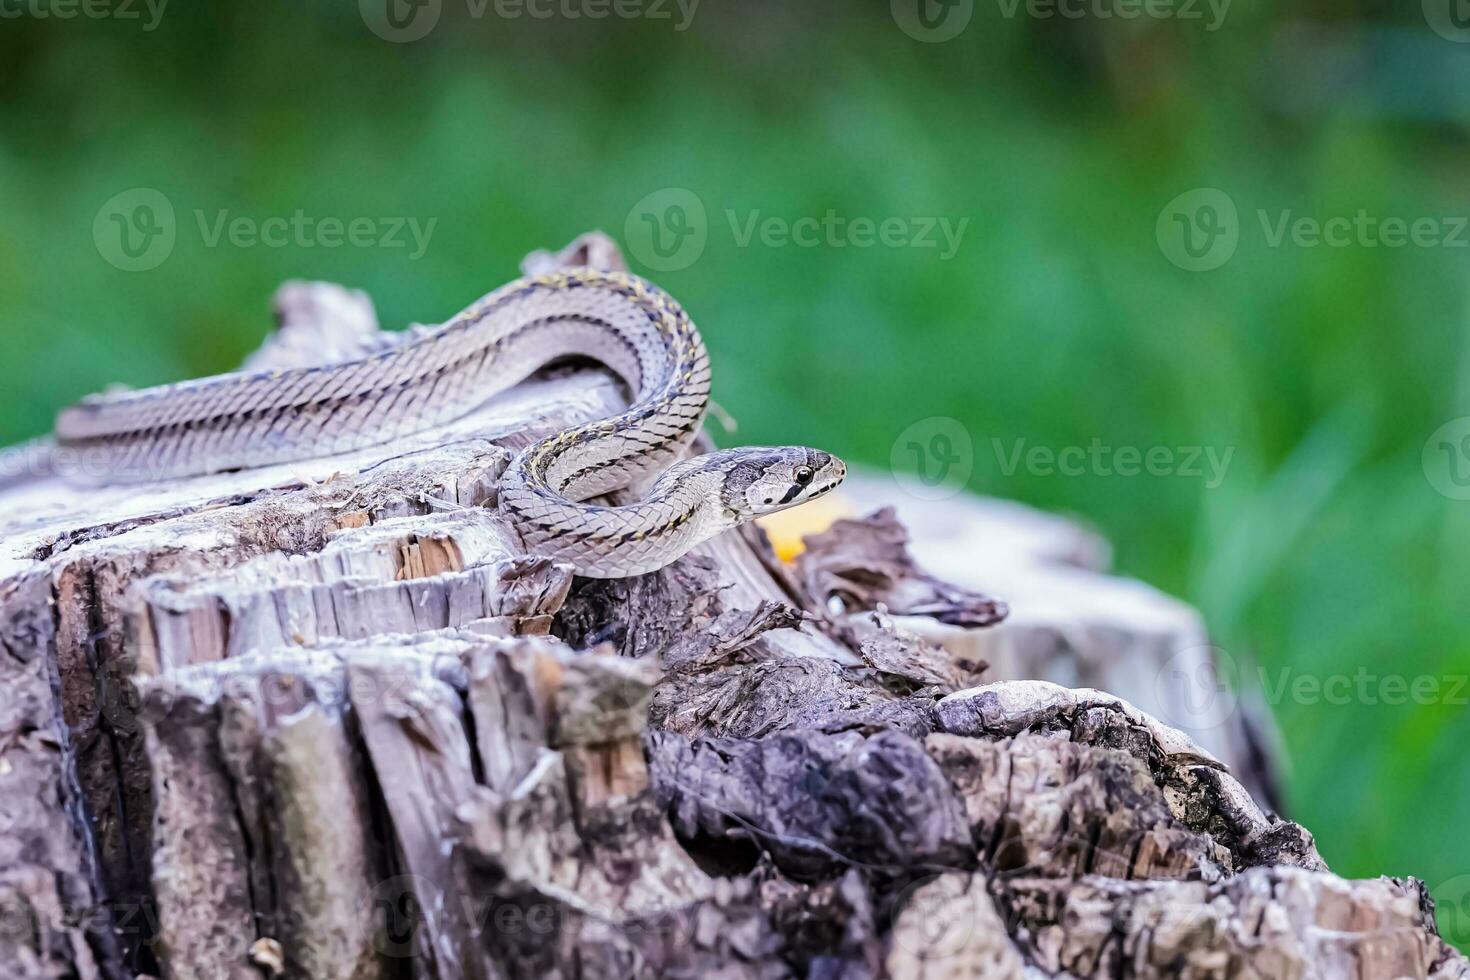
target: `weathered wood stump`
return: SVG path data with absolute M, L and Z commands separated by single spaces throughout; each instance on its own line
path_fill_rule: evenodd
M 874 509 L 812 536 L 794 562 L 779 561 L 759 530 L 729 534 L 655 575 L 616 581 L 574 580 L 568 569 L 526 553 L 495 511 L 497 478 L 513 451 L 552 429 L 616 410 L 623 393 L 600 371 L 564 368 L 541 376 L 443 429 L 351 456 L 155 486 L 84 489 L 51 473 L 87 464 L 31 452 L 8 457 L 13 483 L 0 500 L 0 965 L 14 978 L 439 978 L 688 976 L 1467 977 L 1467 962 L 1437 938 L 1427 892 L 1416 880 L 1343 881 L 1326 869 L 1305 829 L 1272 813 L 1269 758 L 1246 711 L 1176 712 L 1209 662 L 1207 637 L 1191 609 L 1105 573 L 1106 547 L 1076 526 L 1000 503 L 907 504 L 880 480 L 856 480 L 846 499 Z M 281 324 L 255 365 L 352 355 L 385 344 L 365 297 L 321 284 L 290 284 L 277 297 Z M 533 255 L 530 264 L 622 262 L 607 239 L 587 236 L 559 256 Z

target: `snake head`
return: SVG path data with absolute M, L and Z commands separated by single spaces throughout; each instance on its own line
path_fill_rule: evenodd
M 736 523 L 743 523 L 760 516 L 788 509 L 828 493 L 842 482 L 846 474 L 845 462 L 827 452 L 804 447 L 747 447 L 719 452 L 725 477 L 720 496 L 723 506 Z

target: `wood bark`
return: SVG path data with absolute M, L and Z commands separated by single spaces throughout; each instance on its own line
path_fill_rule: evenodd
M 1192 609 L 1106 573 L 1106 545 L 1073 524 L 995 502 L 914 503 L 875 478 L 856 478 L 846 497 L 859 505 L 783 563 L 757 528 L 726 535 L 655 575 L 591 581 L 523 549 L 495 510 L 498 477 L 513 452 L 544 433 L 618 409 L 624 393 L 599 370 L 555 368 L 443 429 L 350 456 L 155 486 L 85 488 L 65 474 L 87 464 L 29 450 L 6 457 L 12 483 L 0 496 L 0 956 L 4 977 L 374 980 L 548 977 L 1470 977 L 1466 961 L 1437 937 L 1428 892 L 1414 879 L 1343 880 L 1327 869 L 1306 829 L 1276 814 L 1269 730 L 1247 704 L 1198 705 L 1209 640 Z M 293 283 L 277 294 L 278 329 L 251 363 L 278 366 L 350 356 L 398 341 L 379 332 L 367 298 L 332 285 Z M 528 267 L 622 263 L 610 240 L 587 235 L 561 253 L 532 255 Z

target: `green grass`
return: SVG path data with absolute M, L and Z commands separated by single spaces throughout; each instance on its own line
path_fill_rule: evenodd
M 1455 679 L 1470 674 L 1464 598 L 1470 574 L 1470 505 L 1436 494 L 1421 468 L 1421 447 L 1439 424 L 1470 413 L 1470 249 L 1270 247 L 1256 215 L 1466 215 L 1462 131 L 1337 110 L 1278 116 L 1260 72 L 1274 14 L 1246 9 L 1211 36 L 1177 24 L 1076 26 L 1004 21 L 984 6 L 963 38 L 921 46 L 897 31 L 881 6 L 754 4 L 703 8 L 683 35 L 660 23 L 450 22 L 416 45 L 380 43 L 347 6 L 172 8 L 151 34 L 111 22 L 19 22 L 0 38 L 0 214 L 0 331 L 8 369 L 0 400 L 0 440 L 40 434 L 60 405 L 116 380 L 143 385 L 229 369 L 267 329 L 267 297 L 284 278 L 334 279 L 371 291 L 385 324 L 441 319 L 511 275 L 522 253 L 598 226 L 620 237 L 632 205 L 666 186 L 692 189 L 709 211 L 709 246 L 691 267 L 654 276 L 692 309 L 712 348 L 717 399 L 740 420 L 743 442 L 810 442 L 869 465 L 886 465 L 897 434 L 929 415 L 959 418 L 975 439 L 974 489 L 1084 516 L 1116 542 L 1120 567 L 1200 606 L 1224 649 L 1270 678 L 1370 673 L 1437 680 L 1433 704 L 1273 700 L 1290 761 L 1289 803 L 1335 869 L 1348 875 L 1418 874 L 1454 904 L 1470 891 L 1470 781 L 1462 777 L 1470 717 Z M 412 262 L 402 249 L 206 246 L 193 213 L 288 217 L 298 207 L 313 215 L 437 218 L 427 254 Z M 725 215 L 821 216 L 831 209 L 846 217 L 941 216 L 970 223 L 954 259 L 924 249 L 739 246 Z M 1220 487 L 1185 477 L 1005 474 L 991 441 L 1046 446 L 1205 446 L 1234 452 Z M 1200 185 L 1226 189 L 1241 211 L 1238 253 L 1213 272 L 1186 273 L 1165 259 L 1155 239 L 1155 219 L 1173 196 Z M 160 189 L 178 212 L 177 247 L 156 270 L 128 274 L 102 261 L 91 234 L 101 202 L 135 185 Z M 1443 920 L 1453 940 L 1470 942 L 1470 908 Z

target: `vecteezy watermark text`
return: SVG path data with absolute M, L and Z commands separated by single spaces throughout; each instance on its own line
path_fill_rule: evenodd
M 769 215 L 759 208 L 745 211 L 725 209 L 724 216 L 730 239 L 737 248 L 874 248 L 931 250 L 941 260 L 952 259 L 959 250 L 970 222 L 969 217 L 921 216 L 849 216 L 831 208 L 821 215 Z M 713 230 L 703 199 L 686 188 L 664 188 L 645 196 L 632 207 L 625 222 L 624 238 L 632 255 L 646 267 L 663 272 L 687 269 L 702 256 Z
M 237 248 L 376 248 L 405 251 L 410 261 L 423 257 L 439 219 L 407 216 L 316 216 L 299 207 L 288 215 L 253 216 L 236 214 L 227 209 L 195 209 L 192 214 L 201 243 L 209 249 L 225 245 Z M 172 252 L 181 229 L 172 202 L 158 190 L 144 187 L 125 190 L 106 201 L 93 219 L 93 239 L 99 253 L 107 262 L 124 271 L 145 271 L 160 266 Z
M 49 19 L 68 20 L 79 18 L 97 20 L 140 21 L 144 33 L 151 32 L 158 27 L 169 0 L 0 0 L 0 19 L 7 20 L 26 18 L 41 20 Z
M 430 218 L 422 224 L 417 217 L 356 217 L 348 219 L 331 216 L 316 218 L 297 208 L 290 217 L 274 216 L 263 218 L 231 214 L 226 208 L 208 215 L 202 210 L 193 211 L 205 247 L 216 248 L 222 240 L 237 248 L 268 247 L 336 248 L 341 247 L 401 249 L 412 246 L 406 257 L 413 260 L 423 257 L 438 219 Z
M 1431 215 L 1409 216 L 1375 214 L 1363 207 L 1350 214 L 1304 215 L 1291 208 L 1275 209 L 1258 208 L 1253 211 L 1261 242 L 1267 248 L 1335 249 L 1470 248 L 1470 215 Z M 1242 221 L 1234 199 L 1219 188 L 1197 188 L 1174 197 L 1159 214 L 1155 231 L 1160 250 L 1172 263 L 1188 271 L 1207 271 L 1219 268 L 1233 257 L 1241 240 L 1254 224 Z
M 464 0 L 468 17 L 478 21 L 490 14 L 500 20 L 604 20 L 610 18 L 628 20 L 669 21 L 676 32 L 686 31 L 692 25 L 700 0 Z M 405 43 L 422 39 L 436 27 L 443 9 L 444 0 L 359 0 L 359 12 L 366 26 L 379 37 L 390 42 Z
M 1141 476 L 1203 479 L 1206 489 L 1214 489 L 1222 484 L 1236 447 L 1195 446 L 1111 446 L 1094 437 L 1087 446 L 1075 445 L 1058 448 L 1042 445 L 1028 445 L 1025 438 L 1014 439 L 1008 445 L 1000 438 L 992 438 L 991 444 L 1002 474 L 1008 477 L 1023 469 L 1028 475 L 1044 477 L 1056 475 L 1067 477 L 1095 476 L 1102 477 L 1118 476 L 1128 478 Z
M 472 16 L 481 17 L 488 5 L 499 18 L 513 20 L 523 17 L 534 19 L 601 20 L 609 18 L 628 20 L 671 20 L 676 33 L 686 31 L 691 26 L 701 0 L 465 0 Z
M 1223 24 L 1233 0 L 994 0 L 1000 16 L 1006 20 L 1023 16 L 1037 20 L 1061 19 L 1074 20 L 1177 20 L 1183 22 L 1203 22 L 1205 32 L 1216 32 Z M 898 27 L 911 38 L 925 43 L 939 43 L 952 40 L 964 32 L 976 13 L 977 0 L 890 0 L 891 14 Z
M 749 211 L 742 215 L 733 210 L 724 212 L 737 247 L 746 248 L 755 240 L 765 247 L 836 248 L 868 248 L 872 247 L 938 249 L 941 261 L 951 259 L 958 251 L 970 218 L 960 218 L 957 222 L 945 217 L 890 217 L 879 219 L 864 217 L 847 218 L 830 209 L 820 219 L 812 216 L 798 217 L 764 216 L 760 210 Z
M 1034 19 L 1042 20 L 1056 18 L 1075 20 L 1089 19 L 1106 20 L 1169 19 L 1183 21 L 1204 21 L 1205 32 L 1214 32 L 1222 26 L 1232 0 L 996 0 L 1003 18 L 1013 19 L 1019 14 Z
M 1405 217 L 1373 215 L 1361 208 L 1352 216 L 1341 215 L 1324 218 L 1308 215 L 1296 215 L 1290 208 L 1271 214 L 1260 208 L 1257 213 L 1266 244 L 1273 249 L 1286 244 L 1304 248 L 1325 247 L 1399 248 L 1409 246 L 1420 248 L 1470 248 L 1470 218 L 1464 215 Z
M 1272 677 L 1265 669 L 1260 669 L 1260 686 L 1270 704 L 1277 705 L 1289 702 L 1302 705 L 1323 704 L 1342 706 L 1350 704 L 1399 706 L 1410 704 L 1425 706 L 1441 704 L 1462 707 L 1470 705 L 1470 675 L 1427 675 L 1377 674 L 1360 665 L 1352 675 L 1342 673 L 1325 676 L 1299 672 L 1289 667 L 1279 668 Z
M 1433 706 L 1465 707 L 1470 704 L 1470 674 L 1428 674 L 1380 673 L 1365 665 L 1329 673 L 1306 672 L 1291 666 L 1269 669 L 1262 665 L 1244 666 L 1228 652 L 1215 646 L 1193 646 L 1176 650 L 1155 675 L 1155 694 L 1159 718 L 1190 731 L 1213 728 L 1224 723 L 1238 710 L 1241 693 L 1247 690 L 1273 708 L 1285 705 L 1342 707 L 1352 704 L 1373 707 Z
M 1200 480 L 1206 489 L 1216 489 L 1223 483 L 1235 452 L 1235 446 L 1191 445 L 1112 445 L 1095 436 L 1089 443 L 1058 446 L 1031 443 L 1025 438 L 1005 439 L 994 436 L 988 441 L 1001 475 L 1008 478 L 1021 472 L 1034 477 L 1175 478 Z M 975 444 L 967 427 L 955 418 L 935 416 L 912 423 L 895 438 L 890 450 L 890 470 L 900 487 L 915 498 L 932 501 L 944 499 L 964 491 L 975 465 Z

